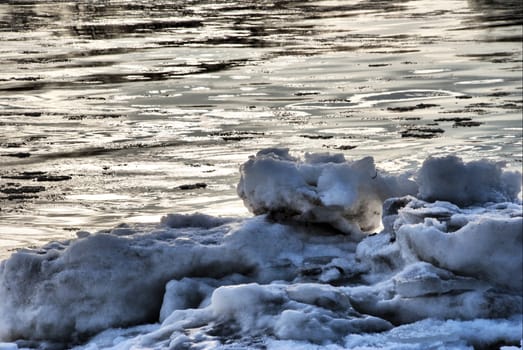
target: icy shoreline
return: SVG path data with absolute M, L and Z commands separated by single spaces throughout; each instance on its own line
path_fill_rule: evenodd
M 21 250 L 0 264 L 0 339 L 8 349 L 31 347 L 70 347 L 77 344 L 78 349 L 185 348 L 313 348 L 318 345 L 335 349 L 360 347 L 424 349 L 429 347 L 462 348 L 520 344 L 522 321 L 522 238 L 521 173 L 504 171 L 502 165 L 484 160 L 465 163 L 455 156 L 427 159 L 416 174 L 389 175 L 377 170 L 371 157 L 349 162 L 342 155 L 306 154 L 303 161 L 283 149 L 265 149 L 242 165 L 238 193 L 256 217 L 240 219 L 214 217 L 201 214 L 165 216 L 159 225 L 147 229 L 125 226 L 98 233 L 78 232 L 78 240 L 51 243 L 37 250 Z

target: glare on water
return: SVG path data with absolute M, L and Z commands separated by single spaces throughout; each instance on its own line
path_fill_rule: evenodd
M 287 146 L 294 152 L 342 152 L 349 159 L 371 154 L 386 171 L 408 170 L 429 155 L 457 154 L 466 159 L 487 158 L 506 162 L 510 167 L 521 168 L 522 50 L 521 3 L 517 1 L 280 1 L 270 2 L 248 1 L 32 1 L 0 3 L 0 240 L 0 257 L 12 249 L 54 239 L 74 237 L 74 231 L 106 228 L 122 222 L 154 221 L 163 214 L 201 211 L 215 215 L 246 215 L 246 210 L 236 195 L 239 165 L 262 147 Z

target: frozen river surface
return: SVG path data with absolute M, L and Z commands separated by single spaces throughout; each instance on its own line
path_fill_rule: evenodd
M 342 152 L 348 159 L 371 154 L 388 172 L 415 168 L 428 155 L 458 154 L 465 159 L 485 158 L 507 162 L 512 167 L 521 167 L 521 58 L 522 18 L 520 1 L 192 1 L 25 1 L 0 2 L 0 256 L 6 256 L 11 249 L 38 244 L 56 238 L 71 238 L 78 229 L 95 230 L 126 222 L 155 222 L 166 213 L 202 212 L 214 215 L 243 215 L 247 213 L 236 193 L 239 165 L 263 147 L 284 146 L 295 152 Z

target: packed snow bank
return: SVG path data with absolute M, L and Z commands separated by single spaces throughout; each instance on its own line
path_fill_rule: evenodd
M 21 338 L 60 341 L 76 341 L 107 328 L 156 321 L 167 317 L 168 313 L 179 308 L 197 306 L 206 293 L 222 285 L 252 282 L 268 283 L 275 280 L 292 280 L 304 274 L 310 274 L 307 269 L 314 268 L 322 262 L 324 271 L 317 272 L 326 283 L 341 277 L 340 273 L 333 274 L 337 264 L 351 265 L 346 259 L 354 252 L 356 244 L 337 232 L 328 229 L 322 232 L 326 237 L 320 238 L 310 228 L 268 223 L 263 216 L 240 223 L 226 224 L 208 229 L 191 227 L 175 228 L 163 225 L 148 232 L 118 228 L 112 232 L 89 235 L 71 242 L 54 243 L 35 251 L 19 251 L 0 264 L 0 339 L 14 339 Z M 190 285 L 180 286 L 184 278 L 203 277 L 217 280 L 197 287 Z M 179 296 L 187 290 L 191 295 L 184 300 Z M 173 225 L 173 215 L 162 220 Z M 195 220 L 200 216 L 196 215 L 183 220 Z M 181 279 L 181 282 L 167 282 Z
M 266 334 L 273 334 L 279 339 L 303 340 L 321 344 L 332 342 L 350 333 L 373 332 L 387 330 L 393 327 L 389 322 L 375 317 L 362 315 L 353 309 L 347 296 L 338 288 L 329 285 L 306 283 L 288 285 L 284 284 L 261 285 L 254 283 L 220 287 L 215 290 L 210 298 L 208 307 L 197 310 L 193 309 L 173 313 L 164 321 L 163 326 L 172 330 L 183 331 L 187 319 L 202 318 L 212 325 L 214 334 L 248 337 L 262 336 Z M 165 337 L 172 341 L 172 333 L 159 332 L 154 342 L 165 341 Z
M 167 232 L 120 236 L 112 234 L 96 234 L 65 244 L 53 244 L 38 251 L 20 251 L 0 265 L 0 338 L 17 338 L 42 339 L 58 341 L 79 339 L 83 336 L 114 326 L 126 326 L 142 322 L 157 321 L 166 282 L 172 279 L 198 274 L 220 277 L 234 271 L 238 264 L 234 253 L 224 256 L 207 246 L 183 240 L 176 245 L 177 237 Z
M 310 347 L 314 344 L 336 348 L 352 348 L 391 344 L 406 338 L 415 350 L 433 346 L 464 348 L 468 346 L 517 345 L 522 337 L 522 206 L 517 201 L 516 174 L 504 172 L 498 165 L 484 161 L 474 163 L 483 195 L 461 195 L 451 203 L 446 189 L 440 199 L 434 189 L 440 179 L 433 167 L 441 161 L 452 174 L 452 164 L 469 169 L 472 165 L 452 158 L 428 159 L 417 174 L 418 184 L 402 176 L 390 176 L 376 171 L 372 158 L 347 162 L 342 156 L 325 154 L 306 155 L 304 162 L 289 155 L 287 150 L 273 149 L 263 151 L 243 165 L 238 191 L 253 212 L 265 214 L 245 219 L 218 218 L 200 214 L 165 216 L 157 226 L 120 226 L 112 230 L 95 234 L 80 232 L 78 239 L 60 243 L 55 242 L 36 250 L 19 251 L 0 264 L 0 341 L 30 340 L 55 342 L 68 347 L 98 333 L 78 349 L 185 348 L 195 345 L 209 348 Z M 383 225 L 380 234 L 362 236 L 362 231 Z M 425 326 L 439 330 L 433 338 L 427 338 Z M 499 176 L 487 179 L 481 171 L 491 174 L 494 168 Z M 474 206 L 459 206 L 465 196 Z M 471 329 L 483 330 L 495 324 L 486 332 L 475 335 Z M 16 349 L 17 344 L 7 343 L 1 346 Z

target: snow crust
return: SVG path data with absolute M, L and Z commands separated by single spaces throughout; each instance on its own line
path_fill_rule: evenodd
M 393 176 L 377 170 L 371 157 L 347 162 L 342 155 L 306 154 L 304 160 L 290 155 L 287 149 L 268 149 L 259 152 L 242 165 L 238 192 L 255 217 L 239 219 L 214 217 L 202 214 L 167 214 L 157 226 L 122 226 L 93 234 L 82 231 L 75 240 L 51 243 L 36 250 L 20 250 L 0 264 L 0 350 L 40 347 L 87 349 L 253 349 L 258 348 L 281 349 L 369 349 L 424 349 L 431 348 L 464 349 L 498 346 L 521 348 L 523 321 L 523 247 L 522 206 L 517 197 L 521 187 L 521 174 L 504 171 L 500 164 L 484 161 L 466 163 L 455 157 L 429 158 L 417 172 Z M 447 183 L 459 175 L 469 179 L 465 187 Z M 378 234 L 364 235 L 383 227 Z

